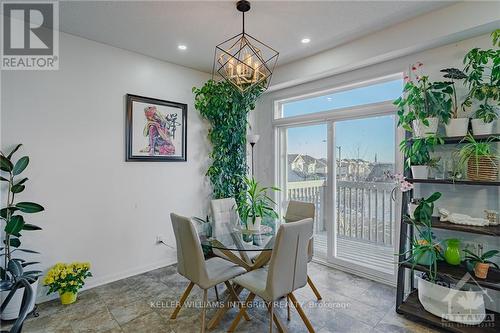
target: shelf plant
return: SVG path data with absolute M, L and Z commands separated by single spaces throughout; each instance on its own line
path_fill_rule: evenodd
M 418 236 L 414 236 L 410 241 L 411 245 L 410 249 L 403 253 L 403 256 L 407 256 L 404 262 L 408 262 L 412 264 L 413 269 L 418 263 L 428 267 L 428 276 L 431 282 L 435 282 L 437 277 L 437 261 L 443 259 L 441 243 L 436 241 L 432 231 L 432 215 L 434 208 L 434 204 L 441 196 L 441 192 L 436 192 L 427 198 L 422 198 L 415 210 L 412 217 L 408 216 L 405 217 L 405 221 L 415 227 Z
M 460 70 L 456 68 L 447 68 L 440 71 L 444 73 L 443 77 L 450 80 L 448 83 L 451 89 L 447 89 L 444 93 L 449 93 L 451 98 L 452 104 L 450 111 L 450 118 L 446 121 L 444 121 L 445 125 L 446 136 L 451 137 L 456 137 L 465 136 L 467 133 L 469 121 L 469 118 L 465 117 L 459 117 L 459 105 L 457 95 L 457 90 L 456 83 L 463 80 L 468 77 Z
M 496 181 L 498 174 L 498 157 L 492 144 L 495 138 L 491 137 L 483 141 L 478 141 L 469 133 L 462 141 L 464 144 L 462 148 L 458 151 L 459 165 L 463 168 L 467 165 L 467 175 L 470 180 L 479 181 Z
M 406 168 L 411 168 L 412 172 L 413 178 L 424 179 L 428 179 L 430 168 L 435 167 L 440 159 L 430 156 L 438 144 L 443 144 L 444 142 L 442 138 L 435 136 L 403 140 L 400 144 L 400 151 L 406 156 L 405 165 Z
M 499 270 L 499 266 L 495 263 L 489 260 L 490 259 L 499 255 L 500 251 L 496 250 L 490 250 L 479 256 L 467 249 L 463 249 L 466 254 L 465 259 L 469 269 L 474 271 L 475 276 L 479 278 L 486 279 L 490 266 L 493 266 Z
M 22 236 L 24 232 L 28 232 L 41 230 L 41 227 L 28 223 L 25 214 L 31 214 L 40 212 L 44 210 L 42 206 L 36 203 L 16 200 L 16 196 L 25 191 L 28 178 L 22 175 L 29 163 L 29 156 L 23 156 L 14 162 L 14 154 L 23 146 L 19 143 L 8 155 L 0 151 L 0 167 L 1 173 L 0 180 L 5 186 L 6 193 L 5 197 L 6 201 L 0 210 L 0 219 L 4 228 L 3 246 L 0 247 L 2 263 L 0 270 L 0 288 L 3 298 L 3 292 L 7 294 L 15 283 L 20 279 L 25 279 L 29 282 L 36 293 L 37 281 L 41 273 L 39 270 L 28 270 L 27 267 L 38 264 L 39 262 L 26 260 L 15 256 L 19 253 L 38 254 L 36 251 L 22 247 Z M 20 301 L 12 300 L 2 314 L 2 318 L 7 320 L 17 318 L 21 301 L 23 290 L 19 289 L 13 297 Z
M 423 63 L 418 63 L 412 66 L 412 70 L 405 77 L 405 84 L 402 95 L 393 102 L 399 108 L 397 113 L 399 118 L 398 126 L 402 127 L 407 131 L 411 132 L 417 137 L 424 137 L 436 134 L 438 126 L 440 120 L 446 123 L 450 117 L 450 112 L 452 105 L 451 95 L 453 88 L 449 82 L 431 82 L 428 76 L 422 75 L 420 73 Z
M 246 200 L 239 205 L 238 206 L 239 213 L 242 221 L 245 225 L 247 229 L 254 230 L 260 229 L 261 219 L 267 217 L 278 218 L 278 215 L 273 208 L 277 205 L 272 198 L 268 195 L 268 191 L 279 191 L 279 189 L 275 187 L 261 187 L 257 181 L 253 178 L 245 177 L 244 181 L 246 188 L 244 195 Z
M 463 71 L 466 75 L 465 82 L 469 89 L 467 96 L 462 105 L 464 107 L 476 107 L 474 114 L 475 119 L 472 120 L 473 133 L 476 135 L 485 135 L 492 134 L 493 128 L 493 123 L 498 117 L 498 110 L 500 106 L 500 49 L 498 46 L 498 32 L 494 31 L 491 35 L 492 36 L 494 48 L 490 49 L 486 49 L 474 48 L 466 54 L 463 61 L 465 66 Z

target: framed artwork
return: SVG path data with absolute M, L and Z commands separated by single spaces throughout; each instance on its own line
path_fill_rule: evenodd
M 185 104 L 128 94 L 126 96 L 126 161 L 186 161 L 187 145 L 187 105 Z

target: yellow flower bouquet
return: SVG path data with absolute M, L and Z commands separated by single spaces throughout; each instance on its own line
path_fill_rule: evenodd
M 49 270 L 43 281 L 44 285 L 49 287 L 47 295 L 54 292 L 58 292 L 60 296 L 62 304 L 70 304 L 76 301 L 76 296 L 79 290 L 84 286 L 86 278 L 92 276 L 90 269 L 90 263 L 85 263 L 75 262 L 70 264 L 62 263 L 58 263 Z

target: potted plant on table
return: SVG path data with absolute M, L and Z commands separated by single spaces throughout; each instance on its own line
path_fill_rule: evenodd
M 22 233 L 32 231 L 41 230 L 41 227 L 26 222 L 24 214 L 38 213 L 45 209 L 40 205 L 32 202 L 16 202 L 16 196 L 25 190 L 28 178 L 20 176 L 29 164 L 29 156 L 23 156 L 14 163 L 13 156 L 20 148 L 22 144 L 18 144 L 9 154 L 0 153 L 0 169 L 2 173 L 0 180 L 6 187 L 6 202 L 0 211 L 0 219 L 4 228 L 4 233 L 3 246 L 0 247 L 2 263 L 0 270 L 0 291 L 2 301 L 7 296 L 14 285 L 19 279 L 25 279 L 29 282 L 36 296 L 38 281 L 41 271 L 25 269 L 40 262 L 28 261 L 15 255 L 22 253 L 38 254 L 38 252 L 22 247 L 21 242 Z M 4 310 L 0 315 L 0 319 L 7 320 L 16 319 L 19 315 L 24 289 L 22 288 L 17 290 L 13 297 Z M 35 304 L 34 298 L 29 308 L 30 313 L 33 309 Z
M 75 262 L 70 264 L 58 263 L 49 270 L 44 280 L 44 285 L 49 287 L 47 294 L 48 295 L 54 292 L 59 292 L 61 303 L 64 305 L 73 304 L 76 300 L 78 291 L 84 286 L 86 278 L 92 276 L 89 263 L 83 263 Z
M 422 63 L 418 63 L 412 66 L 412 70 L 405 78 L 406 83 L 403 91 L 403 95 L 393 102 L 399 108 L 397 113 L 399 118 L 398 125 L 408 131 L 414 133 L 414 136 L 418 138 L 432 136 L 437 133 L 439 121 L 448 122 L 452 103 L 451 97 L 452 89 L 450 82 L 431 82 L 428 76 L 420 75 Z
M 469 134 L 461 141 L 466 143 L 458 152 L 459 159 L 459 163 L 462 167 L 467 166 L 467 175 L 470 180 L 479 181 L 495 181 L 498 176 L 498 157 L 491 143 L 492 143 L 495 137 L 489 137 L 486 141 L 480 142 L 476 140 L 473 136 Z
M 440 71 L 444 73 L 443 77 L 452 80 L 448 82 L 449 86 L 445 93 L 450 93 L 452 97 L 451 99 L 452 103 L 451 114 L 451 118 L 445 121 L 445 131 L 447 137 L 458 137 L 465 136 L 468 130 L 469 118 L 465 117 L 459 117 L 458 112 L 458 102 L 456 86 L 456 81 L 462 80 L 468 77 L 462 72 L 462 71 L 456 68 L 447 68 Z
M 407 158 L 405 162 L 405 166 L 411 168 L 413 178 L 420 179 L 428 179 L 430 168 L 435 167 L 440 158 L 433 158 L 430 153 L 434 151 L 436 145 L 443 143 L 443 139 L 436 136 L 429 136 L 431 137 L 419 138 L 411 140 L 403 140 L 400 144 L 400 150 Z
M 245 196 L 245 201 L 241 202 L 238 206 L 239 213 L 242 221 L 248 230 L 260 230 L 261 219 L 266 217 L 279 218 L 273 207 L 277 204 L 268 196 L 268 191 L 279 191 L 279 189 L 275 187 L 261 187 L 257 181 L 253 178 L 244 177 L 246 187 Z
M 495 263 L 489 260 L 500 253 L 500 251 L 496 250 L 491 250 L 487 252 L 480 256 L 475 254 L 468 249 L 464 249 L 465 254 L 466 252 L 465 260 L 470 271 L 474 271 L 475 276 L 482 279 L 486 279 L 490 266 L 493 266 L 499 270 L 499 266 Z
M 436 242 L 432 232 L 432 215 L 434 207 L 434 203 L 441 197 L 441 193 L 435 192 L 429 197 L 422 200 L 416 209 L 414 214 L 414 218 L 405 217 L 405 221 L 411 224 L 416 228 L 418 236 L 414 236 L 410 239 L 411 247 L 408 251 L 402 254 L 404 258 L 402 263 L 411 263 L 412 273 L 417 265 L 421 265 L 425 267 L 424 273 L 417 277 L 418 293 L 418 298 L 425 310 L 435 315 L 451 321 L 472 325 L 481 323 L 485 317 L 485 308 L 483 295 L 482 291 L 464 290 L 459 290 L 451 287 L 451 283 L 438 272 L 438 262 L 444 259 L 441 246 L 441 242 Z M 476 300 L 473 304 L 470 302 L 460 302 L 460 299 L 472 299 Z M 471 316 L 463 316 L 464 312 Z
M 464 58 L 464 72 L 466 75 L 465 81 L 469 89 L 469 93 L 463 103 L 463 107 L 473 107 L 475 102 L 477 108 L 474 113 L 474 119 L 472 119 L 472 127 L 474 135 L 488 135 L 493 133 L 493 126 L 495 121 L 498 117 L 498 110 L 500 106 L 500 48 L 483 50 L 479 48 L 474 48 L 467 53 Z M 495 31 L 492 35 L 495 44 Z

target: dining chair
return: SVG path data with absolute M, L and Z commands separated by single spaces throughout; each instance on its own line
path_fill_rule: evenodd
M 307 328 L 309 332 L 314 332 L 312 325 L 292 292 L 306 285 L 307 281 L 307 271 L 308 255 L 307 246 L 313 232 L 313 220 L 309 218 L 294 223 L 282 224 L 279 229 L 276 236 L 273 250 L 268 268 L 263 268 L 257 269 L 236 277 L 232 279 L 233 283 L 247 289 L 250 293 L 245 301 L 245 305 L 241 307 L 239 312 L 228 331 L 234 331 L 245 312 L 245 308 L 252 303 L 256 295 L 262 298 L 267 304 L 268 310 L 270 314 L 270 332 L 272 333 L 273 327 L 273 320 L 281 325 L 279 319 L 274 312 L 274 302 L 281 298 L 286 296 L 292 303 L 295 307 Z
M 241 223 L 237 207 L 236 199 L 232 198 L 224 198 L 222 199 L 217 199 L 211 200 L 211 208 L 213 221 L 212 228 L 212 233 L 216 238 L 218 234 L 227 233 L 229 229 L 236 226 Z M 239 254 L 249 263 L 261 253 L 257 251 L 240 251 Z M 228 259 L 226 255 L 217 249 L 213 249 L 213 253 L 218 256 L 223 258 Z M 238 251 L 232 251 L 236 256 Z
M 303 219 L 310 218 L 315 219 L 315 205 L 309 202 L 295 201 L 291 200 L 288 204 L 284 219 L 287 223 L 290 222 L 295 222 Z M 309 275 L 307 277 L 307 282 L 318 300 L 322 300 L 322 297 Z M 312 236 L 308 245 L 308 262 L 311 262 L 313 257 L 314 242 L 314 238 Z
M 170 318 L 175 319 L 190 293 L 195 284 L 203 290 L 203 298 L 201 318 L 201 332 L 205 332 L 205 323 L 207 299 L 207 290 L 213 287 L 220 283 L 224 283 L 230 292 L 234 292 L 229 280 L 247 271 L 243 268 L 238 266 L 222 258 L 216 257 L 205 260 L 199 238 L 194 226 L 189 218 L 181 216 L 171 213 L 170 215 L 176 240 L 177 260 L 177 269 L 179 274 L 191 281 L 182 295 L 180 300 Z

